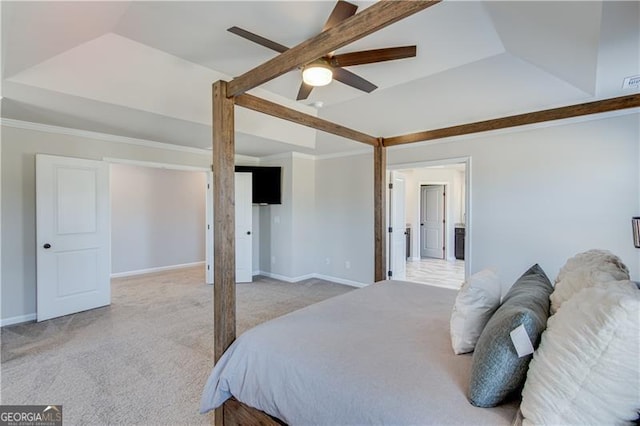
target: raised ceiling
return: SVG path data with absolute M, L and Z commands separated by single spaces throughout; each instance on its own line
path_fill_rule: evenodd
M 276 53 L 225 31 L 234 24 L 291 47 L 317 34 L 336 3 L 332 1 L 257 1 L 23 2 L 2 1 L 2 117 L 203 148 L 210 145 L 211 83 L 219 78 L 230 79 L 273 57 Z M 640 74 L 640 3 L 632 1 L 505 2 L 445 1 L 339 50 L 345 52 L 390 46 L 417 44 L 417 58 L 350 68 L 380 87 L 370 95 L 336 82 L 315 90 L 306 102 L 294 102 L 300 80 L 300 71 L 292 71 L 262 86 L 256 94 L 374 135 L 388 136 L 631 93 L 621 88 L 624 77 Z M 262 156 L 290 151 L 321 155 L 364 148 L 359 144 L 276 121 L 247 111 L 238 112 L 238 154 Z M 317 111 L 307 104 L 321 100 L 325 107 Z M 361 11 L 372 3 L 356 1 Z

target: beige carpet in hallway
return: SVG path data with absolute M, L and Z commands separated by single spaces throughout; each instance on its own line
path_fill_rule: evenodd
M 112 306 L 42 322 L 6 327 L 1 331 L 1 390 L 0 399 L 2 404 L 62 404 L 65 425 L 103 424 L 210 424 L 211 418 L 198 414 L 200 395 L 212 365 L 213 337 L 213 287 L 204 284 L 204 271 L 199 267 L 112 280 Z M 252 284 L 237 284 L 238 334 L 260 323 L 316 302 L 350 291 L 350 287 L 315 279 L 293 284 L 260 277 Z

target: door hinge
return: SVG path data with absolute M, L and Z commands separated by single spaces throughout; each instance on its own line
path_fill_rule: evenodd
M 391 227 L 389 227 L 388 230 L 389 233 L 392 233 L 393 232 L 393 228 Z
M 388 185 L 389 189 L 393 189 L 393 183 L 389 183 Z
M 207 265 L 207 270 L 210 270 L 210 265 Z
M 391 270 L 388 271 L 388 276 L 391 277 L 393 276 L 393 274 Z
M 210 226 L 208 223 L 207 228 L 209 230 L 210 230 Z
M 207 189 L 210 189 L 210 184 L 207 184 Z

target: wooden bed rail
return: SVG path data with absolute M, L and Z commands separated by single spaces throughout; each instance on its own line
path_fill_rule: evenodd
M 373 160 L 374 166 L 374 282 L 385 280 L 387 276 L 386 253 L 386 194 L 387 190 L 386 183 L 386 170 L 387 166 L 386 153 L 386 149 L 383 145 L 383 139 L 379 137 L 379 145 L 374 148 L 374 156 Z
M 573 105 L 521 114 L 443 128 L 418 132 L 394 137 L 384 138 L 384 146 L 388 147 L 405 144 L 482 132 L 520 126 L 569 118 L 632 108 L 640 106 L 640 94 L 630 95 Z
M 307 114 L 249 94 L 243 94 L 235 97 L 235 105 L 236 105 L 292 122 L 346 138 L 373 146 L 379 145 L 379 139 L 369 135 L 317 117 Z
M 235 193 L 235 184 L 234 102 L 232 98 L 227 97 L 227 82 L 219 81 L 213 84 L 212 96 L 213 100 L 213 124 L 212 128 L 213 148 L 212 152 L 214 220 L 213 229 L 214 249 L 214 358 L 216 363 L 228 347 L 235 340 L 236 334 L 235 249 L 235 211 L 234 207 Z M 219 426 L 224 425 L 224 406 L 215 410 L 215 424 Z

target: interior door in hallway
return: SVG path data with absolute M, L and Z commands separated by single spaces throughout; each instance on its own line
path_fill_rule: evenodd
M 111 268 L 110 245 L 110 216 L 109 167 L 106 162 L 46 155 L 36 155 L 36 162 L 37 298 L 37 320 L 41 321 L 103 306 L 110 304 L 110 272 Z
M 444 259 L 445 249 L 444 239 L 445 219 L 444 209 L 445 207 L 445 185 L 421 185 L 420 208 L 420 213 L 421 217 L 420 224 L 420 253 L 421 257 L 426 257 Z

